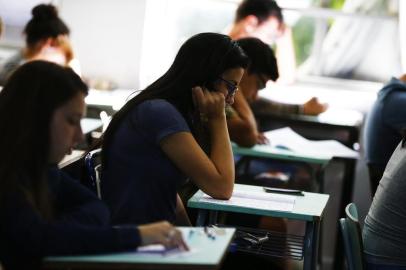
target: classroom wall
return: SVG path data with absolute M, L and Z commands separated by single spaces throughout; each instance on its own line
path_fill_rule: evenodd
M 80 60 L 83 75 L 88 78 L 95 79 L 99 79 L 103 78 L 111 80 L 122 88 L 138 88 L 139 84 L 139 76 L 143 33 L 145 16 L 146 0 L 60 0 L 58 4 L 60 15 L 69 26 L 71 30 L 71 38 L 75 52 Z

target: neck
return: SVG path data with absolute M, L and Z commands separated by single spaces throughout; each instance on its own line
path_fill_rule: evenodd
M 236 40 L 238 39 L 247 37 L 247 33 L 246 33 L 244 25 L 240 22 L 238 22 L 234 24 L 228 35 L 229 35 L 231 39 Z

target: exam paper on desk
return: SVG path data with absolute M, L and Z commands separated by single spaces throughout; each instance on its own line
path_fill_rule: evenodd
M 187 251 L 182 249 L 176 248 L 167 250 L 164 245 L 158 244 L 155 244 L 151 245 L 144 246 L 137 248 L 137 249 L 136 253 L 151 256 L 172 256 L 181 257 L 188 256 L 194 253 L 198 252 L 198 250 L 194 248 L 191 248 Z
M 275 147 L 282 147 L 288 150 L 299 153 L 315 155 L 315 156 L 324 155 L 334 157 L 351 158 L 356 159 L 359 157 L 359 153 L 349 148 L 337 141 L 333 140 L 318 140 L 320 141 L 309 140 L 303 137 L 295 132 L 289 127 L 277 129 L 263 133 L 270 142 L 270 146 Z
M 273 194 L 263 192 L 243 191 L 234 190 L 232 197 L 228 200 L 220 200 L 214 199 L 205 193 L 201 199 L 200 197 L 200 202 L 208 202 L 212 203 L 214 202 L 217 204 L 234 206 L 247 207 L 257 209 L 269 210 L 282 211 L 292 211 L 294 207 L 296 199 L 296 196 L 287 195 Z

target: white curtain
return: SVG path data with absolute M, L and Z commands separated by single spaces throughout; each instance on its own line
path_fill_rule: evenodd
M 397 76 L 401 72 L 398 24 L 396 19 L 371 19 L 339 17 L 334 22 L 327 34 L 321 46 L 321 50 L 314 52 L 299 70 L 302 73 L 325 76 L 381 81 L 385 81 L 392 76 Z M 389 14 L 393 8 L 393 1 L 383 0 L 347 0 L 343 7 L 343 12 L 355 13 L 376 16 Z

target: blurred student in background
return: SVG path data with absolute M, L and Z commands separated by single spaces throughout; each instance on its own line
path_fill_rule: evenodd
M 258 38 L 268 45 L 276 45 L 277 49 L 277 54 L 278 64 L 281 75 L 280 81 L 287 83 L 292 83 L 295 78 L 295 72 L 296 66 L 291 29 L 284 24 L 283 17 L 281 9 L 274 0 L 245 0 L 240 3 L 237 9 L 233 26 L 229 32 L 229 36 L 233 39 L 239 39 L 249 37 L 254 37 Z
M 235 21 L 233 26 L 229 33 L 230 37 L 235 40 L 243 38 L 253 37 L 259 39 L 268 46 L 276 43 L 278 74 L 279 72 L 278 82 L 293 83 L 295 74 L 295 59 L 291 29 L 284 25 L 282 11 L 275 1 L 271 0 L 244 0 L 239 6 L 236 12 Z M 317 98 L 313 97 L 302 106 L 297 106 L 289 107 L 285 105 L 279 108 L 275 108 L 275 104 L 264 98 L 257 98 L 257 91 L 251 91 L 250 95 L 246 97 L 249 101 L 254 113 L 274 112 L 275 113 L 299 113 L 312 115 L 316 115 L 322 113 L 327 109 L 327 105 L 319 102 Z M 267 80 L 262 79 L 261 89 L 265 88 Z M 262 67 L 262 69 L 270 69 L 270 67 Z M 268 52 L 263 55 L 269 55 Z M 264 52 L 264 47 L 261 52 Z
M 25 27 L 23 32 L 25 36 L 26 40 L 25 48 L 6 61 L 0 71 L 0 85 L 4 85 L 7 79 L 14 70 L 22 64 L 29 61 L 37 60 L 41 60 L 53 62 L 63 66 L 71 66 L 80 76 L 80 68 L 78 63 L 74 56 L 68 36 L 70 31 L 64 22 L 58 17 L 58 13 L 56 7 L 50 4 L 40 4 L 32 9 L 32 17 Z
M 80 121 L 85 111 L 84 99 L 88 88 L 72 70 L 46 61 L 32 61 L 18 68 L 10 77 L 0 94 L 0 190 L 0 259 L 6 270 L 19 269 L 36 269 L 40 267 L 41 261 L 44 256 L 101 253 L 129 250 L 141 245 L 160 243 L 168 247 L 178 246 L 186 248 L 180 232 L 167 222 L 159 222 L 141 226 L 129 225 L 113 227 L 109 226 L 110 214 L 107 207 L 90 191 L 58 169 L 57 165 L 72 148 L 83 139 Z
M 275 81 L 279 78 L 278 66 L 272 48 L 257 38 L 245 38 L 236 40 L 248 57 L 250 61 L 247 70 L 244 74 L 240 84 L 239 89 L 236 93 L 233 104 L 227 108 L 227 121 L 231 140 L 242 146 L 250 147 L 256 144 L 261 144 L 266 143 L 266 139 L 258 129 L 255 121 L 254 114 L 249 106 L 258 102 L 258 91 L 264 89 L 268 81 Z M 261 106 L 256 106 L 255 110 L 263 113 L 314 114 L 325 110 L 325 105 L 317 103 L 312 99 L 303 104 L 287 104 L 268 100 L 260 103 Z
M 182 46 L 169 70 L 161 77 L 132 99 L 119 111 L 115 114 L 104 135 L 102 151 L 102 179 L 101 183 L 103 200 L 111 207 L 113 223 L 132 222 L 137 223 L 151 222 L 162 219 L 178 223 L 189 222 L 177 191 L 189 178 L 200 190 L 217 199 L 227 199 L 231 197 L 234 183 L 234 161 L 226 122 L 225 105 L 233 103 L 235 94 L 248 62 L 247 57 L 237 43 L 225 35 L 213 33 L 201 33 L 190 38 Z
M 250 61 L 247 69 L 242 78 L 239 89 L 236 93 L 233 104 L 227 107 L 227 122 L 231 140 L 244 147 L 251 147 L 257 143 L 261 144 L 266 142 L 266 139 L 258 129 L 254 115 L 249 105 L 257 99 L 257 92 L 265 87 L 267 80 L 275 81 L 279 76 L 276 59 L 271 48 L 257 38 L 245 38 L 237 41 L 248 57 Z M 281 104 L 269 102 L 270 109 L 278 111 Z

